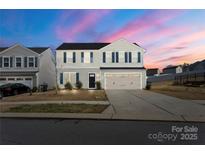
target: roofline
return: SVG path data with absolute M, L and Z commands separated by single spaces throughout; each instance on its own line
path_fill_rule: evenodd
M 28 48 L 36 48 L 34 47 L 26 47 L 23 45 L 18 43 L 16 44 L 15 44 L 0 52 L 0 54 L 2 54 L 6 52 L 11 49 L 15 48 L 15 47 L 19 46 L 34 53 L 40 55 L 40 54 Z M 48 49 L 50 49 L 50 47 L 46 47 L 45 46 L 46 50 L 44 50 L 41 54 Z M 39 48 L 40 48 L 40 47 L 39 46 Z
M 145 69 L 145 67 L 100 67 L 100 69 Z

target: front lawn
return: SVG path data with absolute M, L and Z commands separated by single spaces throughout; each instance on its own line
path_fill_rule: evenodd
M 51 90 L 53 91 L 42 92 L 38 92 L 34 93 L 31 95 L 28 93 L 20 95 L 12 96 L 8 97 L 4 97 L 2 101 L 7 102 L 21 102 L 38 101 L 70 101 L 74 100 L 79 101 L 77 100 L 84 101 L 106 101 L 107 99 L 106 95 L 104 90 L 59 90 L 57 94 L 56 94 L 55 90 Z
M 205 88 L 199 87 L 191 87 L 181 86 L 177 86 L 161 84 L 162 85 L 152 85 L 151 87 L 151 91 L 152 91 L 163 94 L 175 97 L 182 99 L 193 100 L 205 100 Z
M 36 104 L 32 105 L 20 105 L 15 107 L 11 107 L 3 112 L 10 112 L 27 113 L 102 113 L 108 106 L 109 105 L 104 105 L 86 104 Z

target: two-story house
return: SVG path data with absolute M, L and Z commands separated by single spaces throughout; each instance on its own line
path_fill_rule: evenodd
M 83 82 L 83 88 L 90 89 L 94 89 L 96 85 L 95 84 L 96 81 L 100 81 L 103 89 L 141 89 L 145 88 L 146 84 L 146 72 L 143 61 L 144 49 L 135 43 L 131 43 L 124 39 L 120 39 L 112 43 L 64 43 L 57 48 L 56 51 L 57 75 L 57 81 L 60 88 L 64 88 L 64 85 L 69 81 L 74 87 L 77 80 Z
M 39 85 L 46 84 L 48 85 L 48 89 L 55 87 L 56 83 L 56 76 L 55 59 L 49 47 L 25 47 L 21 45 L 17 44 L 16 45 L 9 47 L 0 47 L 0 85 L 8 83 L 21 83 L 26 85 L 30 87 L 31 88 L 35 87 L 39 88 Z

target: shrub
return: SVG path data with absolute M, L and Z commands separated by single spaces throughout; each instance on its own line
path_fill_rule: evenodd
M 73 88 L 71 83 L 69 82 L 68 82 L 63 86 L 65 86 L 65 90 L 66 89 L 72 90 Z
M 151 88 L 151 84 L 152 83 L 148 82 L 147 81 L 146 90 L 150 90 Z
M 33 87 L 32 92 L 35 92 L 39 89 L 37 87 Z
M 101 82 L 100 81 L 96 81 L 95 84 L 96 84 L 96 88 L 97 90 L 101 90 L 102 88 L 101 86 Z
M 81 81 L 77 81 L 76 84 L 75 84 L 77 89 L 81 89 L 83 85 Z

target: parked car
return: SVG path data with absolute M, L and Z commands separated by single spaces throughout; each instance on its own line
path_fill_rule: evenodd
M 23 84 L 19 83 L 10 83 L 2 85 L 0 87 L 0 95 L 1 97 L 15 95 L 25 93 L 30 92 L 31 89 L 27 86 Z

